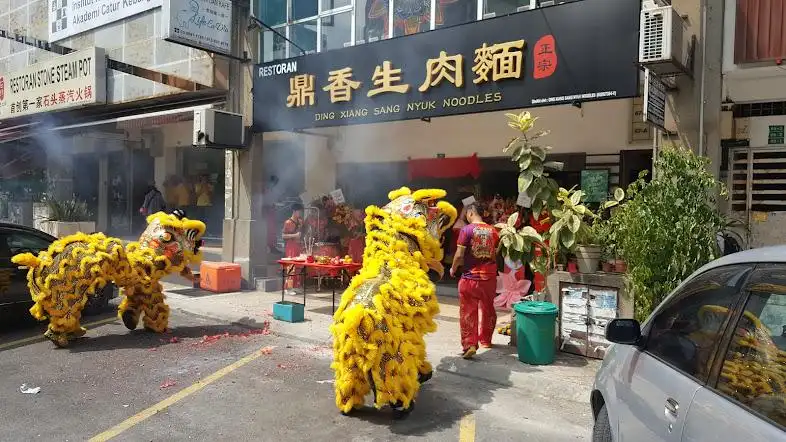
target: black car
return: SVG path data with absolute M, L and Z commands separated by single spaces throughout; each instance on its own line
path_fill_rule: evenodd
M 10 259 L 16 254 L 28 252 L 36 254 L 41 251 L 47 249 L 57 238 L 34 228 L 19 225 L 4 223 L 0 223 L 0 314 L 7 318 L 12 318 L 30 308 L 33 304 L 27 284 L 27 270 L 18 268 Z M 115 294 L 115 286 L 109 283 L 98 296 L 90 297 L 83 313 L 87 315 L 98 313 L 106 309 L 109 301 Z

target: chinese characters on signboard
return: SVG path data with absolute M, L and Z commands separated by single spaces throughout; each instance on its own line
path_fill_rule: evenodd
M 638 7 L 624 0 L 586 0 L 530 13 L 526 12 L 410 36 L 257 66 L 254 88 L 254 122 L 256 130 L 266 131 L 421 118 L 602 99 L 631 97 L 637 94 L 638 73 L 635 66 L 637 26 L 624 21 L 638 15 Z M 616 45 L 605 45 L 604 41 L 614 41 Z
M 42 112 L 57 111 L 89 105 L 105 103 L 106 97 L 106 61 L 103 49 L 91 48 L 54 58 L 28 67 L 23 70 L 0 76 L 0 119 L 11 118 Z

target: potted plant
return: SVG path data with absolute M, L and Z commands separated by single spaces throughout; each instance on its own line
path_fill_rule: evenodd
M 90 233 L 95 232 L 95 222 L 92 220 L 93 214 L 88 207 L 86 202 L 79 200 L 75 196 L 70 199 L 64 200 L 60 200 L 46 196 L 43 202 L 43 206 L 44 216 L 40 218 L 40 230 L 47 232 L 51 235 L 59 238 L 79 232 Z
M 593 226 L 601 217 L 592 211 L 582 202 L 585 194 L 582 190 L 578 190 L 574 187 L 569 190 L 560 187 L 557 197 L 559 207 L 552 210 L 551 215 L 553 223 L 549 231 L 550 246 L 553 252 L 571 255 L 575 255 L 579 272 L 584 273 L 591 273 L 598 270 L 601 257 L 601 246 L 597 237 L 598 230 L 593 230 Z M 605 210 L 618 204 L 624 197 L 624 191 L 618 188 L 613 191 L 613 199 L 601 203 L 600 209 Z

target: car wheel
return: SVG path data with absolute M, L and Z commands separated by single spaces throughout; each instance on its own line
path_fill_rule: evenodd
M 595 420 L 592 437 L 592 442 L 612 442 L 612 437 L 611 428 L 605 403 L 601 408 Z

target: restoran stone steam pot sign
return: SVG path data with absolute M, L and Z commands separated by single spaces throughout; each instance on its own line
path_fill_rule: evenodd
M 106 103 L 106 60 L 103 48 L 90 48 L 51 59 L 5 75 L 0 75 L 0 120 L 47 112 L 58 111 L 98 104 Z

